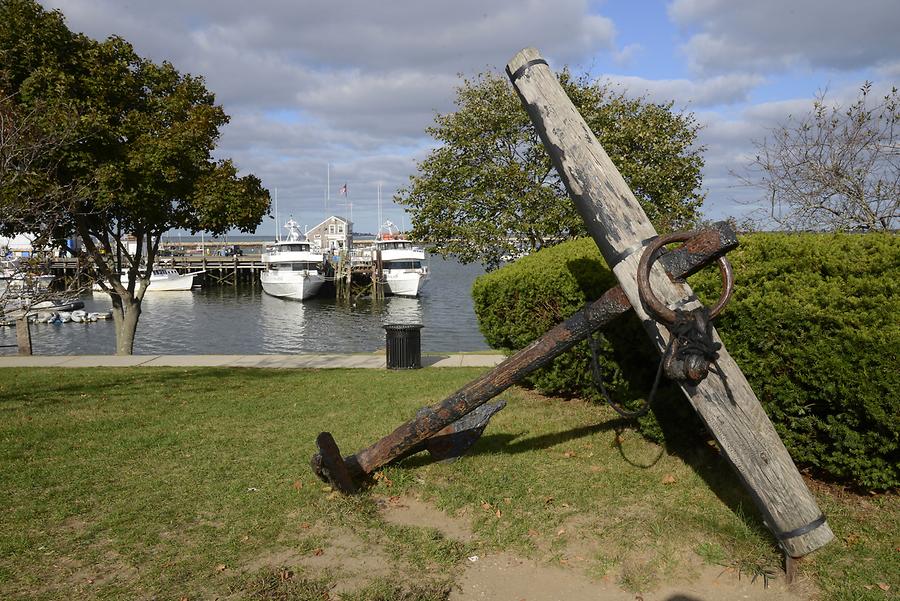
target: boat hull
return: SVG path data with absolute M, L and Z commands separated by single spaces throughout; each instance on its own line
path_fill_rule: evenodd
M 298 272 L 290 272 L 282 273 L 265 271 L 260 276 L 263 291 L 272 296 L 296 300 L 304 300 L 316 295 L 324 282 L 324 277 L 314 272 L 305 274 Z
M 35 289 L 41 291 L 48 289 L 53 281 L 54 276 L 50 275 L 41 275 L 37 276 L 17 274 L 12 276 L 0 275 L 0 292 L 7 289 L 14 290 L 24 290 Z
M 427 280 L 427 273 L 423 271 L 415 271 L 405 271 L 397 273 L 387 272 L 384 274 L 385 282 L 385 289 L 386 293 L 398 296 L 411 297 L 417 297 Z
M 164 279 L 151 279 L 146 291 L 158 292 L 173 291 L 187 291 L 193 288 L 195 274 L 186 274 L 181 276 Z
M 204 273 L 203 271 L 179 275 L 175 275 L 171 274 L 164 277 L 156 276 L 151 276 L 146 291 L 151 292 L 188 291 L 193 288 L 195 276 Z M 102 287 L 96 282 L 92 287 L 92 291 L 103 291 Z

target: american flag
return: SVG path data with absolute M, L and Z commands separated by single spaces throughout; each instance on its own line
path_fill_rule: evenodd
M 347 184 L 346 183 L 339 189 L 339 193 L 344 196 L 347 196 L 348 192 Z

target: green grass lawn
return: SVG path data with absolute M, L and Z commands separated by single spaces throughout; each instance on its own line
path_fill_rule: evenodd
M 344 577 L 343 570 L 377 551 L 390 570 L 342 584 L 341 599 L 444 600 L 464 558 L 476 549 L 503 550 L 554 563 L 640 591 L 686 575 L 700 562 L 733 566 L 753 575 L 780 568 L 780 555 L 743 490 L 712 446 L 697 442 L 669 451 L 644 440 L 603 406 L 546 398 L 517 388 L 502 396 L 510 403 L 494 420 L 471 454 L 455 464 L 433 463 L 423 454 L 386 469 L 369 491 L 347 500 L 317 481 L 308 466 L 318 431 L 330 430 L 346 455 L 372 443 L 427 404 L 436 402 L 484 371 L 477 369 L 429 369 L 406 372 L 377 370 L 99 369 L 2 369 L 0 377 L 0 598 L 59 599 L 184 598 L 324 599 Z M 814 489 L 838 539 L 803 563 L 802 572 L 815 580 L 825 599 L 887 599 L 900 590 L 900 510 L 896 496 L 861 497 L 816 484 Z M 450 515 L 472 521 L 475 538 L 468 542 L 453 541 L 433 529 L 387 524 L 378 513 L 378 498 L 417 494 Z M 331 556 L 342 543 L 346 557 Z

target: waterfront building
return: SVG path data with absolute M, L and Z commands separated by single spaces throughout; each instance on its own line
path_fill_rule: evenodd
M 308 229 L 307 236 L 309 241 L 314 247 L 318 247 L 324 251 L 339 252 L 345 249 L 351 249 L 353 242 L 352 222 L 340 216 L 330 216 L 325 220 L 309 230 Z
M 34 248 L 34 241 L 38 236 L 29 232 L 23 234 L 17 234 L 10 237 L 0 236 L 0 259 L 5 258 L 26 258 L 30 257 L 36 253 L 43 253 L 44 256 L 50 255 L 55 257 L 60 256 L 64 250 L 61 246 Z M 70 253 L 73 254 L 82 248 L 81 240 L 77 236 L 64 241 Z

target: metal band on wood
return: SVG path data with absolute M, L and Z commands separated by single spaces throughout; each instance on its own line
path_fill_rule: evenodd
M 611 270 L 615 269 L 616 266 L 633 254 L 644 249 L 649 244 L 658 238 L 658 236 L 651 236 L 626 248 L 613 257 L 608 263 Z
M 511 81 L 514 82 L 524 74 L 527 69 L 535 65 L 541 64 L 549 66 L 547 62 L 543 58 L 531 60 L 527 62 L 521 66 L 513 73 L 510 76 Z
M 777 533 L 777 538 L 782 541 L 800 536 L 808 533 L 814 530 L 826 522 L 826 518 L 824 514 L 821 514 L 817 519 L 801 527 L 787 532 Z

